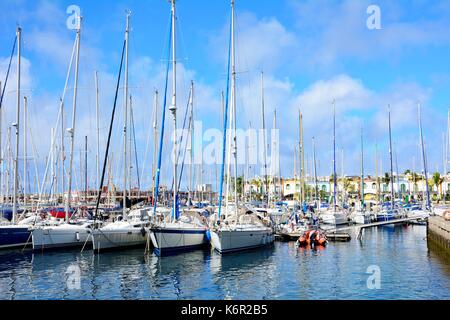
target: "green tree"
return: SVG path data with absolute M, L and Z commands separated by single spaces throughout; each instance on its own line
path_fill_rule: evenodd
M 435 172 L 433 175 L 431 180 L 432 180 L 434 186 L 436 186 L 438 190 L 439 198 L 441 198 L 442 188 L 442 184 L 444 180 L 445 179 L 441 177 L 439 172 Z

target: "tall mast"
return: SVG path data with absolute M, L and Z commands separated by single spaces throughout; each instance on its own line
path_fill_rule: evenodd
M 335 213 L 336 211 L 336 195 L 337 183 L 336 164 L 336 117 L 335 104 L 335 100 L 333 100 L 333 174 L 334 186 L 333 190 L 334 194 L 333 199 L 333 209 Z
M 27 188 L 26 190 L 27 183 L 27 122 L 28 104 L 28 100 L 26 96 L 24 96 L 24 148 L 24 153 L 23 182 L 23 188 L 24 206 L 28 205 L 27 204 Z
M 232 105 L 234 121 L 234 129 L 233 136 L 234 134 L 233 143 L 234 141 L 233 148 L 233 152 L 235 165 L 234 169 L 235 173 L 235 177 L 234 182 L 235 186 L 234 190 L 235 200 L 235 209 L 237 214 L 238 199 L 237 196 L 237 139 L 236 132 L 237 128 L 236 121 L 237 117 L 236 112 L 236 80 L 235 57 L 235 31 L 234 33 L 235 25 L 235 1 L 231 0 L 232 14 L 231 20 L 232 22 L 231 26 L 232 30 L 231 31 L 231 62 L 232 66 L 231 73 L 232 77 L 231 82 L 232 88 L 231 86 L 231 91 Z
M 264 74 L 265 73 L 261 72 L 261 101 L 262 119 L 263 141 L 263 156 L 264 166 L 265 188 L 265 192 L 267 196 L 267 205 L 269 205 L 269 201 L 268 196 L 269 192 L 268 187 L 267 164 L 267 155 L 266 136 L 265 117 L 265 113 L 264 92 Z
M 64 136 L 65 127 L 64 118 L 64 102 L 62 98 L 61 101 L 61 151 L 61 188 L 62 200 L 64 195 L 65 187 L 65 155 Z M 55 144 L 55 138 L 52 143 Z M 55 182 L 56 180 L 56 174 L 55 176 Z M 55 128 L 56 132 L 57 128 Z M 56 149 L 56 144 L 55 147 Z
M 430 209 L 431 207 L 430 197 L 428 181 L 427 165 L 426 161 L 425 150 L 423 135 L 421 119 L 421 106 L 419 102 L 418 105 L 418 119 L 420 136 L 421 150 L 422 152 L 423 166 L 425 178 L 426 187 L 427 199 L 427 209 Z
M 173 116 L 173 121 L 174 125 L 173 128 L 174 142 L 173 153 L 174 157 L 173 174 L 173 178 L 174 182 L 173 186 L 173 219 L 177 219 L 177 188 L 178 184 L 177 179 L 177 128 L 176 113 L 177 109 L 176 92 L 176 67 L 177 63 L 176 58 L 176 11 L 175 0 L 171 0 L 172 20 L 172 73 L 172 88 L 173 92 L 172 99 L 172 103 L 169 109 Z
M 194 146 L 194 140 L 193 131 L 194 127 L 193 118 L 193 107 L 194 83 L 195 82 L 191 81 L 190 98 L 189 102 L 190 108 L 190 119 L 189 128 L 190 146 L 188 151 L 189 151 L 190 158 L 189 175 L 189 184 L 188 199 L 188 203 L 190 204 L 192 200 L 192 180 L 194 156 L 193 150 Z
M 361 209 L 364 209 L 364 148 L 363 131 L 363 127 L 361 127 Z
M 304 145 L 303 124 L 303 116 L 300 110 L 299 111 L 299 121 L 300 135 L 300 139 L 299 143 L 300 143 L 299 147 L 300 157 L 300 177 L 301 183 L 300 181 L 301 189 L 301 203 L 302 205 L 305 200 L 305 187 L 304 158 Z
M 77 98 L 78 80 L 79 63 L 80 53 L 80 44 L 81 22 L 82 18 L 78 17 L 78 21 L 77 38 L 76 51 L 77 51 L 76 55 L 75 76 L 74 84 L 73 103 L 72 121 L 72 125 L 70 129 L 68 129 L 70 135 L 71 143 L 71 148 L 69 164 L 69 174 L 68 189 L 68 193 L 65 208 L 65 220 L 68 221 L 69 217 L 70 204 L 71 198 L 71 193 L 72 175 L 74 152 L 75 123 L 76 115 Z
M 378 175 L 379 177 L 378 166 L 378 144 L 375 144 L 375 171 L 376 187 L 376 191 L 377 199 L 379 202 L 380 198 L 379 181 Z
M 389 148 L 390 164 L 390 168 L 391 180 L 390 178 L 391 186 L 391 209 L 394 209 L 394 187 L 393 164 L 392 145 L 392 141 L 391 122 L 391 112 L 390 105 L 388 105 L 389 134 Z
M 153 159 L 152 172 L 152 198 L 154 202 L 155 200 L 155 185 L 156 171 L 157 164 L 158 142 L 158 135 L 157 131 L 158 131 L 157 127 L 158 123 L 158 117 L 157 113 L 158 109 L 158 90 L 155 90 L 154 103 L 154 118 L 153 123 L 154 145 Z
M 321 209 L 320 208 L 320 194 L 318 188 L 317 174 L 316 161 L 315 141 L 315 140 L 314 136 L 312 139 L 313 151 L 313 157 L 314 175 L 315 194 L 315 195 L 317 203 L 317 210 Z
M 99 94 L 98 75 L 98 71 L 95 71 L 95 76 L 96 96 L 96 136 L 97 140 L 96 157 L 96 185 L 97 187 L 100 181 L 100 167 L 99 163 L 100 147 L 99 130 L 100 132 L 99 123 Z
M 16 121 L 15 125 L 16 133 L 16 152 L 14 160 L 14 177 L 13 214 L 12 220 L 15 224 L 17 215 L 18 187 L 18 167 L 19 145 L 19 135 L 20 113 L 20 102 L 21 70 L 21 33 L 22 31 L 20 27 L 17 27 L 17 44 L 18 42 L 17 53 L 17 100 Z
M 128 97 L 128 61 L 129 55 L 128 57 L 129 39 L 129 24 L 131 13 L 132 12 L 128 11 L 126 17 L 125 46 L 126 44 L 125 51 L 125 73 L 124 82 L 125 80 L 124 89 L 124 121 L 123 136 L 124 158 L 124 166 L 123 189 L 123 216 L 126 217 L 126 210 L 127 188 L 127 175 L 128 171 L 127 164 L 127 133 Z

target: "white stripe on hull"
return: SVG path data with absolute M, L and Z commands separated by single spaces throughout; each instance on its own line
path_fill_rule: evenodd
M 253 248 L 270 244 L 274 242 L 274 236 L 271 229 L 265 229 L 261 230 L 221 230 L 217 232 L 211 232 L 211 243 L 214 249 L 222 253 L 243 250 Z

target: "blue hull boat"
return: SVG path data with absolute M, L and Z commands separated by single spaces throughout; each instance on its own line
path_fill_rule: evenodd
M 21 247 L 25 245 L 30 238 L 30 232 L 28 226 L 13 225 L 8 225 L 6 226 L 0 226 L 0 249 L 12 248 L 17 247 Z

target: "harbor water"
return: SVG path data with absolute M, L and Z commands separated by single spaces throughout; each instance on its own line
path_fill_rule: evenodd
M 89 250 L 80 254 L 80 250 L 38 253 L 20 250 L 0 252 L 0 299 L 200 299 L 306 299 L 310 300 L 327 299 L 450 299 L 450 262 L 427 244 L 425 226 L 390 226 L 365 230 L 361 240 L 354 238 L 348 243 L 329 243 L 328 247 L 317 249 L 296 247 L 294 242 L 277 242 L 269 248 L 221 256 L 209 250 L 197 251 L 159 258 L 153 254 L 144 255 L 144 249 L 123 250 L 95 255 Z M 373 281 L 375 275 L 379 281 Z

